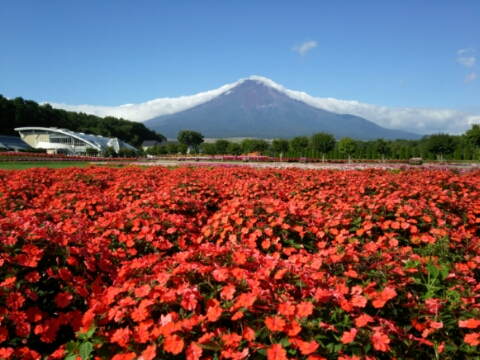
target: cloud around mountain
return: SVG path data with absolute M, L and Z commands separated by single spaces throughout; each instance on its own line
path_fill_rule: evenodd
M 340 114 L 349 114 L 359 116 L 369 120 L 380 126 L 387 128 L 412 132 L 420 134 L 426 134 L 443 132 L 453 134 L 461 134 L 470 128 L 471 124 L 480 123 L 480 115 L 473 115 L 465 111 L 453 109 L 429 108 L 392 108 L 362 103 L 350 100 L 340 100 L 332 98 L 319 98 L 313 97 L 304 92 L 287 89 L 271 80 L 260 76 L 252 76 L 246 79 L 241 79 L 234 83 L 226 85 L 214 90 L 204 92 L 194 95 L 175 98 L 161 98 L 138 104 L 128 104 L 115 107 L 109 107 L 85 105 L 74 105 L 51 103 L 52 107 L 73 111 L 96 115 L 101 117 L 112 116 L 140 122 L 163 115 L 172 114 L 189 109 L 209 101 L 220 95 L 229 91 L 247 79 L 259 81 L 279 91 L 296 100 L 302 101 L 311 106 Z

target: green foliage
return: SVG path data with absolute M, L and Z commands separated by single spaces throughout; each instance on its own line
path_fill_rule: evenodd
M 471 150 L 470 147 L 466 147 L 464 151 L 464 160 L 471 160 L 472 158 Z
M 461 147 L 457 146 L 454 153 L 454 159 L 457 160 L 462 160 L 462 155 L 463 149 Z
M 256 152 L 263 153 L 261 152 L 267 151 L 270 147 L 269 143 L 267 141 L 260 139 L 252 139 L 250 143 L 250 147 L 251 151 Z
M 277 138 L 278 139 L 274 139 L 272 143 L 273 150 L 277 153 L 279 153 L 281 157 L 288 151 L 290 147 L 289 142 L 287 139 Z
M 242 154 L 242 148 L 240 144 L 232 142 L 230 142 L 227 148 L 227 154 L 237 156 Z
M 99 151 L 97 149 L 91 148 L 86 148 L 86 155 L 90 156 L 94 156 L 98 155 Z
M 202 149 L 203 147 L 203 154 L 208 155 L 215 155 L 218 153 L 217 148 L 214 143 L 204 143 Z
M 116 157 L 117 154 L 112 146 L 107 146 L 103 151 L 103 156 L 106 157 Z
M 214 144 L 214 145 L 216 149 L 216 153 L 223 155 L 227 154 L 227 150 L 230 143 L 228 140 L 222 139 L 217 139 Z
M 386 157 L 392 154 L 392 150 L 387 141 L 386 141 L 382 138 L 378 139 L 377 139 L 374 146 L 375 146 L 375 150 L 377 154 L 379 154 L 382 159 L 384 160 L 385 158 Z
M 372 151 L 371 147 L 368 147 L 366 151 L 366 158 L 367 160 L 372 159 Z
M 188 145 L 186 144 L 180 143 L 177 147 L 179 153 L 183 154 L 183 155 L 187 154 L 188 150 Z
M 465 137 L 469 145 L 475 149 L 480 148 L 480 125 L 476 124 L 473 124 L 471 129 L 469 130 L 465 133 Z
M 186 145 L 187 147 L 192 146 L 196 151 L 198 148 L 198 146 L 204 142 L 204 138 L 202 134 L 198 132 L 189 130 L 181 130 L 178 135 L 177 138 L 180 144 Z
M 167 151 L 168 154 L 178 154 L 179 152 L 179 145 L 175 143 L 169 141 L 165 147 Z
M 290 140 L 290 148 L 301 156 L 303 156 L 305 151 L 306 151 L 309 146 L 309 140 L 307 136 L 297 136 Z
M 356 142 L 350 138 L 348 137 L 344 137 L 346 138 L 343 138 L 339 141 L 338 146 L 339 152 L 347 156 L 349 161 L 351 161 L 351 157 L 355 154 L 356 150 Z
M 312 149 L 313 149 L 321 153 L 323 162 L 325 158 L 325 154 L 332 150 L 335 147 L 336 143 L 334 136 L 331 134 L 323 132 L 319 132 L 312 135 L 310 140 Z
M 435 134 L 430 136 L 427 145 L 427 150 L 435 154 L 439 157 L 439 160 L 443 160 L 447 154 L 450 154 L 454 152 L 455 148 L 458 143 L 457 139 L 448 134 Z

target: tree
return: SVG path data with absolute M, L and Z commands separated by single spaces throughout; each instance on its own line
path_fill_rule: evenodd
M 351 163 L 351 159 L 352 155 L 354 155 L 356 151 L 356 142 L 352 139 L 348 137 L 345 137 L 340 140 L 338 144 L 339 151 L 343 154 L 345 154 L 348 158 L 348 162 Z
M 89 156 L 97 156 L 99 152 L 97 149 L 93 148 L 86 148 L 86 155 Z
M 325 154 L 334 149 L 336 142 L 334 137 L 332 134 L 323 132 L 318 132 L 320 133 L 316 133 L 311 136 L 311 145 L 313 149 L 322 153 L 322 162 L 325 162 Z
M 270 144 L 266 141 L 261 139 L 251 139 L 250 144 L 250 151 L 257 152 L 260 154 L 261 154 L 265 151 L 266 151 L 270 148 Z
M 300 153 L 300 157 L 301 157 L 305 154 L 304 153 L 309 146 L 309 140 L 307 136 L 297 136 L 290 140 L 290 148 L 294 151 L 298 153 Z
M 218 153 L 217 148 L 214 143 L 207 143 L 203 144 L 203 154 L 214 156 L 215 155 Z
M 227 148 L 227 154 L 237 156 L 242 154 L 242 148 L 240 144 L 232 142 L 230 142 Z
M 392 150 L 391 149 L 387 141 L 386 141 L 382 138 L 380 138 L 376 140 L 375 145 L 375 149 L 378 155 L 379 153 L 381 157 L 383 163 L 386 163 L 386 159 L 385 161 L 386 156 L 390 155 Z
M 434 134 L 430 136 L 427 145 L 427 150 L 435 154 L 438 158 L 440 162 L 445 162 L 445 156 L 454 152 L 455 148 L 457 144 L 457 139 L 452 136 L 448 134 L 439 133 L 441 134 Z
M 178 135 L 177 138 L 180 144 L 184 144 L 188 147 L 193 147 L 196 152 L 197 152 L 198 148 L 198 146 L 204 142 L 204 138 L 202 134 L 198 132 L 189 130 L 181 130 Z
M 179 151 L 178 146 L 177 144 L 170 142 L 168 142 L 166 146 L 165 145 L 168 154 L 178 154 Z
M 107 146 L 103 151 L 104 157 L 115 157 L 117 155 L 113 147 L 111 146 Z
M 214 144 L 216 148 L 216 152 L 219 154 L 223 155 L 227 154 L 227 150 L 230 143 L 228 140 L 222 139 L 217 139 Z
M 186 155 L 188 151 L 188 145 L 183 143 L 180 143 L 178 146 L 178 152 L 179 152 L 184 155 Z
M 289 141 L 286 139 L 281 138 L 277 138 L 273 140 L 272 144 L 274 152 L 279 153 L 280 159 L 280 161 L 283 161 L 283 157 L 285 153 L 289 150 Z
M 465 135 L 466 140 L 469 146 L 473 148 L 476 153 L 480 150 L 480 125 L 476 124 L 473 124 L 471 129 L 466 132 Z
M 247 154 L 248 154 L 252 151 L 251 148 L 251 139 L 245 138 L 247 139 L 243 139 L 240 144 L 242 151 L 242 153 Z

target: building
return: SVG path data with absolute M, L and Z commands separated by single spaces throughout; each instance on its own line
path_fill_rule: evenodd
M 14 151 L 18 151 L 27 150 L 25 149 L 31 148 L 31 146 L 25 142 L 19 137 L 12 136 L 0 135 L 0 150 Z
M 21 139 L 33 148 L 41 148 L 46 149 L 50 152 L 62 152 L 73 155 L 89 155 L 93 153 L 103 153 L 108 147 L 112 147 L 117 154 L 122 149 L 128 149 L 137 151 L 137 149 L 117 138 L 111 138 L 75 132 L 65 129 L 61 129 L 53 127 L 22 127 L 14 129 L 20 133 Z M 94 149 L 91 151 L 88 149 Z
M 160 142 L 156 140 L 145 140 L 142 144 L 142 146 L 143 150 L 147 150 L 149 148 L 154 147 L 160 145 Z

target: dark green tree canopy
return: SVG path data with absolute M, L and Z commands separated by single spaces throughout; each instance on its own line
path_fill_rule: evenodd
M 250 143 L 250 147 L 251 151 L 255 152 L 259 152 L 261 153 L 268 150 L 270 147 L 269 143 L 267 141 L 260 139 L 252 139 Z
M 296 152 L 300 152 L 303 155 L 304 152 L 308 149 L 309 145 L 309 138 L 306 136 L 296 136 L 290 140 L 290 146 L 292 150 Z
M 278 153 L 282 154 L 286 153 L 289 149 L 290 147 L 289 142 L 287 139 L 277 138 L 278 139 L 274 139 L 272 143 L 273 150 Z
M 468 145 L 476 149 L 480 148 L 480 125 L 476 124 L 473 124 L 471 129 L 466 132 L 465 135 Z
M 215 144 L 213 143 L 205 143 L 201 146 L 203 147 L 203 154 L 208 155 L 216 155 L 218 152 L 218 150 Z
M 378 138 L 380 139 L 377 139 L 374 145 L 374 147 L 377 153 L 381 155 L 383 159 L 386 155 L 387 156 L 391 155 L 392 151 L 391 145 L 386 141 L 382 138 Z
M 453 153 L 458 143 L 458 139 L 448 134 L 439 133 L 441 134 L 436 134 L 430 135 L 427 145 L 427 150 L 439 156 L 441 161 L 444 156 Z
M 196 148 L 197 147 L 204 142 L 204 138 L 202 134 L 198 132 L 189 130 L 181 130 L 178 135 L 177 138 L 180 144 L 184 144 L 188 146 L 192 146 Z
M 355 154 L 356 150 L 356 142 L 352 139 L 348 137 L 345 137 L 340 140 L 338 144 L 338 148 L 340 152 L 348 156 L 348 159 L 350 163 L 350 161 L 352 156 Z
M 228 140 L 222 139 L 217 139 L 214 144 L 214 145 L 216 148 L 216 152 L 219 154 L 223 155 L 227 154 L 227 150 L 230 143 Z
M 322 153 L 323 154 L 327 153 L 332 150 L 333 150 L 336 144 L 335 138 L 332 134 L 323 132 L 318 132 L 320 133 L 316 133 L 312 134 L 311 139 L 311 145 L 313 149 Z
M 237 156 L 242 154 L 242 148 L 240 144 L 234 142 L 230 142 L 227 148 L 227 154 Z

